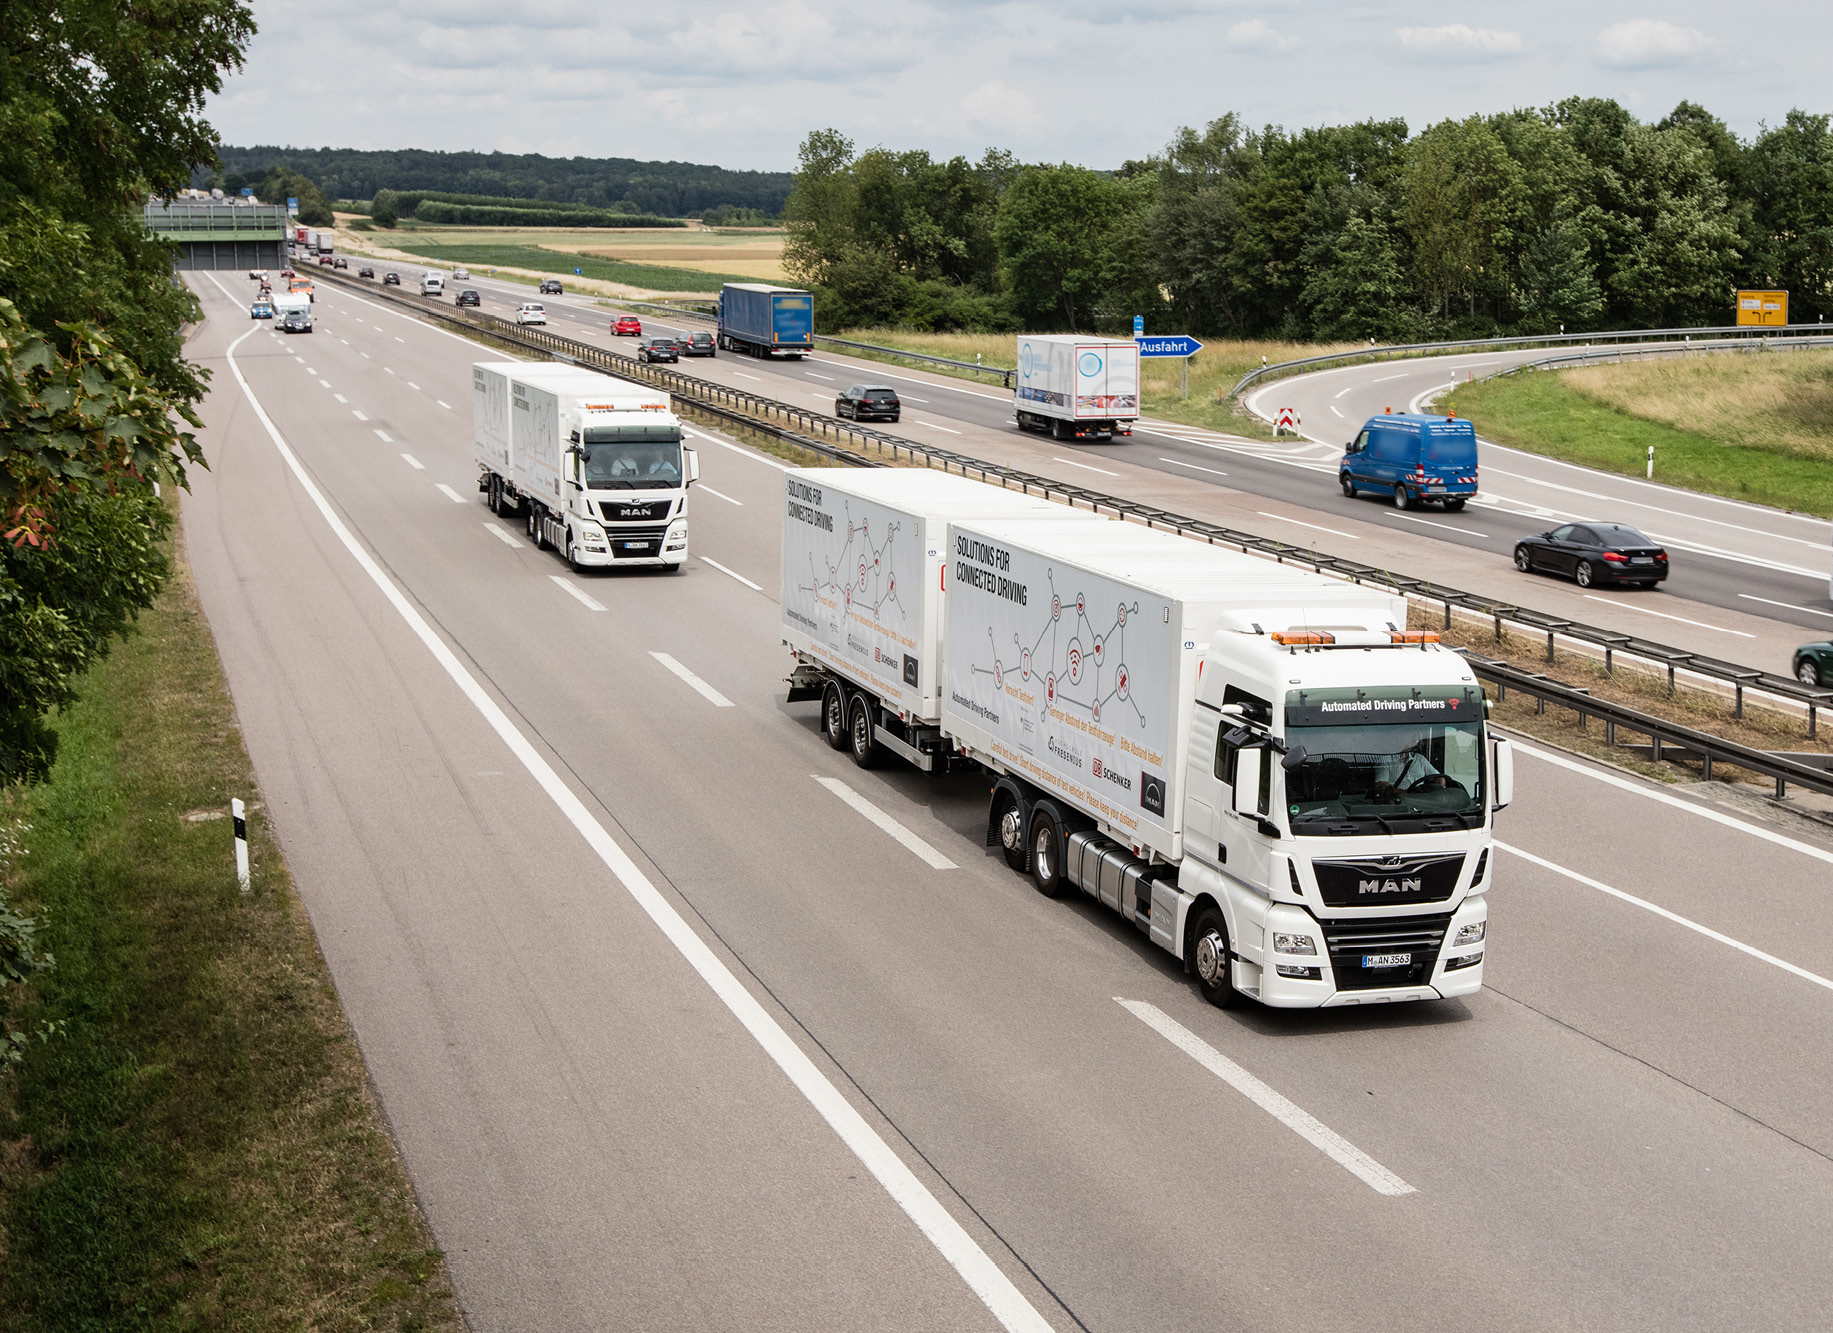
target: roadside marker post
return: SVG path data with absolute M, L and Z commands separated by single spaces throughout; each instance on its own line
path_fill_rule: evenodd
M 1646 476 L 1652 481 L 1654 449 L 1652 444 L 1648 446 L 1647 455 L 1647 469 Z
M 249 859 L 244 802 L 239 798 L 231 799 L 237 883 L 240 891 L 246 893 L 250 891 Z

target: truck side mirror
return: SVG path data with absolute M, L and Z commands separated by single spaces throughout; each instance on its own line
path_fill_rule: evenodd
M 1501 810 L 1512 802 L 1514 776 L 1512 743 L 1506 739 L 1498 739 L 1493 742 L 1492 763 L 1494 790 L 1493 810 Z
M 1260 818 L 1259 799 L 1261 769 L 1266 757 L 1264 750 L 1257 747 L 1237 751 L 1231 809 L 1237 814 L 1256 820 Z
M 1291 748 L 1282 756 L 1281 765 L 1284 770 L 1289 773 L 1293 771 L 1303 764 L 1308 757 L 1308 752 L 1304 746 L 1300 745 Z
M 691 448 L 684 448 L 687 465 L 687 473 L 686 484 L 690 486 L 696 483 L 699 479 L 699 468 L 697 451 Z

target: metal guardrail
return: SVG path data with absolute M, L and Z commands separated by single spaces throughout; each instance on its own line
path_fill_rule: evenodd
M 1504 623 L 1546 636 L 1548 662 L 1554 661 L 1557 637 L 1600 649 L 1608 673 L 1620 653 L 1665 667 L 1671 691 L 1681 670 L 1729 686 L 1735 699 L 1735 715 L 1741 718 L 1747 690 L 1790 701 L 1805 708 L 1809 737 L 1817 736 L 1818 711 L 1833 706 L 1833 689 L 1808 687 L 1789 677 L 1698 654 L 1637 636 L 1608 630 L 1191 517 L 910 440 L 773 399 L 643 363 L 622 354 L 468 309 L 450 309 L 338 274 L 332 280 L 430 317 L 468 328 L 496 340 L 668 389 L 691 406 L 753 429 L 761 429 L 840 462 L 871 466 L 873 461 L 819 437 L 872 446 L 909 459 L 1158 528 L 1398 593 L 1412 600 L 1442 605 L 1447 628 L 1455 608 L 1493 621 L 1499 638 Z M 1522 672 L 1522 682 L 1542 681 L 1549 698 L 1589 699 L 1588 695 Z M 1745 759 L 1719 761 L 1755 768 L 1748 756 L 1763 753 L 1738 747 Z M 1629 709 L 1623 712 L 1654 725 L 1670 726 Z M 1799 762 L 1781 778 L 1798 782 Z
M 1630 330 L 1548 335 L 1527 335 L 1482 339 L 1376 346 L 1351 352 L 1335 353 L 1274 363 L 1246 373 L 1226 395 L 1232 399 L 1258 381 L 1330 366 L 1399 358 L 1416 358 L 1435 354 L 1523 347 L 1586 344 L 1590 345 L 1655 341 L 1683 341 L 1699 338 L 1726 340 L 1759 339 L 1810 330 L 1825 332 L 1825 325 L 1751 326 L 1721 326 L 1690 328 Z

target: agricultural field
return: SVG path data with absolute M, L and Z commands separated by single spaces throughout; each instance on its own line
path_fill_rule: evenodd
M 713 291 L 724 280 L 788 283 L 781 261 L 784 232 L 770 229 L 717 230 L 705 228 L 609 231 L 601 228 L 525 228 L 432 226 L 409 220 L 394 229 L 350 233 L 351 242 L 365 249 L 390 250 L 428 257 L 451 257 L 454 262 L 473 264 L 487 260 L 457 257 L 457 251 L 484 248 L 550 253 L 523 253 L 513 265 L 530 271 L 568 275 L 587 260 L 702 276 L 650 281 L 657 275 L 637 273 L 605 281 L 669 291 Z
M 1520 448 L 1627 475 L 1644 475 L 1650 445 L 1655 448 L 1654 479 L 1710 493 L 1833 518 L 1833 353 L 1818 351 L 1702 353 L 1658 360 L 1526 373 L 1458 388 L 1446 406 L 1474 420 L 1483 436 Z

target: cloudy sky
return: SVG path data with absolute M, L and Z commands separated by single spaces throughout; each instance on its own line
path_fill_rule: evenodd
M 1544 1 L 1510 4 L 1429 0 L 1387 5 L 1315 0 L 985 0 L 884 0 L 871 4 L 780 0 L 253 0 L 259 29 L 245 65 L 208 109 L 225 143 L 494 150 L 695 161 L 743 168 L 788 169 L 807 130 L 832 125 L 859 143 L 975 156 L 988 145 L 1009 148 L 1023 158 L 1110 166 L 1157 151 L 1175 130 L 1234 110 L 1251 124 L 1312 125 L 1400 115 L 1416 128 L 1440 119 L 1541 104 L 1572 94 L 1614 96 L 1643 119 L 1657 119 L 1683 98 L 1701 102 L 1746 136 L 1794 108 L 1833 111 L 1833 6 L 1822 0 Z

